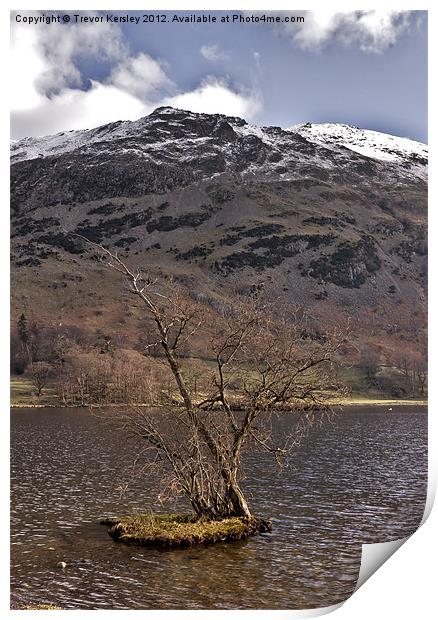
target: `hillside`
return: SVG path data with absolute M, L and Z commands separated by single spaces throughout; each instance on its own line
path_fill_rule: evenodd
M 427 230 L 427 146 L 413 141 L 344 125 L 306 124 L 287 129 L 253 126 L 238 118 L 194 113 L 161 107 L 148 116 L 133 122 L 119 122 L 94 129 L 21 140 L 11 145 L 11 169 L 13 325 L 22 313 L 42 326 L 78 326 L 90 337 L 105 333 L 125 347 L 136 347 L 144 326 L 140 311 L 126 292 L 121 300 L 116 279 L 88 256 L 79 240 L 66 236 L 65 231 L 75 232 L 116 249 L 133 264 L 146 266 L 151 273 L 174 277 L 187 288 L 188 294 L 214 312 L 231 301 L 236 292 L 245 295 L 264 292 L 270 300 L 280 300 L 282 308 L 303 305 L 314 323 L 322 328 L 350 323 L 355 344 L 351 360 L 358 363 L 363 347 L 370 347 L 381 364 L 390 364 L 394 352 L 420 354 L 425 325 Z

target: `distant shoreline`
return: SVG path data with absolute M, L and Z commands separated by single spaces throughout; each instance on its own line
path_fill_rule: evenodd
M 343 406 L 361 405 L 386 406 L 406 406 L 410 405 L 425 406 L 429 405 L 427 400 L 410 400 L 404 399 L 400 400 L 388 399 L 390 400 L 380 399 L 375 399 L 359 398 L 357 399 L 350 399 L 345 401 L 340 404 Z
M 334 405 L 335 406 L 345 407 L 358 406 L 375 406 L 379 408 L 397 406 L 420 406 L 424 407 L 428 405 L 428 401 L 424 400 L 394 400 L 358 398 L 356 399 L 350 399 Z M 45 409 L 49 408 L 64 409 L 91 409 L 108 408 L 130 406 L 122 403 L 109 403 L 101 406 L 99 405 L 85 405 L 81 406 L 75 405 L 46 404 L 42 403 L 10 403 L 10 409 Z M 143 405 L 145 407 L 150 405 Z M 141 407 L 142 405 L 136 405 Z

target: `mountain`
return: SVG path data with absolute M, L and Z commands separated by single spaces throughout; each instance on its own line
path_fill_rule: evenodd
M 396 348 L 416 347 L 425 324 L 427 230 L 427 146 L 407 139 L 339 124 L 304 124 L 289 128 L 252 126 L 240 118 L 195 113 L 164 107 L 137 121 L 112 123 L 98 128 L 16 141 L 11 144 L 11 206 L 12 212 L 13 318 L 25 311 L 43 324 L 80 324 L 85 331 L 103 330 L 129 340 L 142 321 L 130 297 L 121 305 L 114 277 L 88 259 L 80 240 L 65 235 L 65 230 L 79 233 L 94 241 L 110 245 L 135 265 L 146 265 L 152 274 L 171 275 L 185 285 L 192 296 L 215 309 L 230 301 L 236 292 L 247 295 L 264 289 L 272 299 L 281 299 L 283 304 L 304 306 L 316 324 L 322 325 L 352 321 L 359 346 L 366 342 L 376 349 L 383 360 Z

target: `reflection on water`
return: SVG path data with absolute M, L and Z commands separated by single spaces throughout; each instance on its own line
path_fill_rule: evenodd
M 66 608 L 148 609 L 173 608 L 229 609 L 238 608 L 298 608 L 327 606 L 346 599 L 354 589 L 360 565 L 361 544 L 393 540 L 412 534 L 422 518 L 427 484 L 427 419 L 425 410 L 402 408 L 371 410 L 363 407 L 346 409 L 333 424 L 314 431 L 310 439 L 296 456 L 296 468 L 279 473 L 267 454 L 249 456 L 245 482 L 255 514 L 273 518 L 273 532 L 242 542 L 171 551 L 150 550 L 113 543 L 105 528 L 96 524 L 99 515 L 129 513 L 134 511 L 175 509 L 175 506 L 157 507 L 154 503 L 159 487 L 157 479 L 136 480 L 123 497 L 118 489 L 125 467 L 132 462 L 133 450 L 106 425 L 83 410 L 13 410 L 11 421 L 12 462 L 11 466 L 12 606 L 47 602 Z M 283 417 L 281 432 L 287 432 L 288 417 Z M 67 562 L 66 570 L 56 569 L 60 560 Z

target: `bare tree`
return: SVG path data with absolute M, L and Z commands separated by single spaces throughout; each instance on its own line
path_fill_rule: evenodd
M 259 307 L 241 300 L 212 327 L 206 325 L 205 310 L 192 301 L 175 282 L 154 281 L 140 270 L 133 269 L 116 254 L 103 247 L 91 244 L 98 248 L 106 265 L 119 274 L 153 320 L 157 342 L 163 352 L 163 357 L 173 382 L 173 391 L 159 390 L 151 408 L 132 406 L 124 417 L 125 429 L 139 441 L 138 464 L 159 468 L 172 492 L 185 495 L 198 516 L 208 518 L 222 518 L 232 516 L 251 518 L 251 512 L 242 487 L 242 457 L 246 449 L 252 446 L 268 451 L 280 461 L 286 460 L 291 450 L 300 443 L 313 425 L 331 413 L 333 402 L 344 393 L 334 379 L 332 360 L 345 340 L 340 334 L 320 334 L 314 339 L 302 328 L 302 324 L 271 315 L 267 307 Z M 206 327 L 209 335 L 212 366 L 200 373 L 194 383 L 181 351 L 197 332 Z M 294 421 L 293 433 L 275 443 L 271 431 L 273 420 L 286 410 Z
M 374 349 L 367 345 L 363 345 L 360 350 L 361 356 L 360 367 L 364 372 L 369 383 L 374 380 L 379 369 L 379 357 L 377 353 Z
M 44 388 L 46 387 L 51 375 L 53 371 L 53 367 L 51 364 L 41 361 L 32 363 L 30 370 L 30 376 L 32 383 L 36 390 L 38 398 L 40 397 Z
M 414 398 L 417 393 L 422 397 L 426 397 L 427 373 L 427 354 L 424 347 L 417 343 L 409 346 L 404 342 L 404 348 L 397 349 L 393 351 L 390 358 L 392 364 L 396 367 L 403 377 L 405 382 L 406 390 L 410 397 Z

